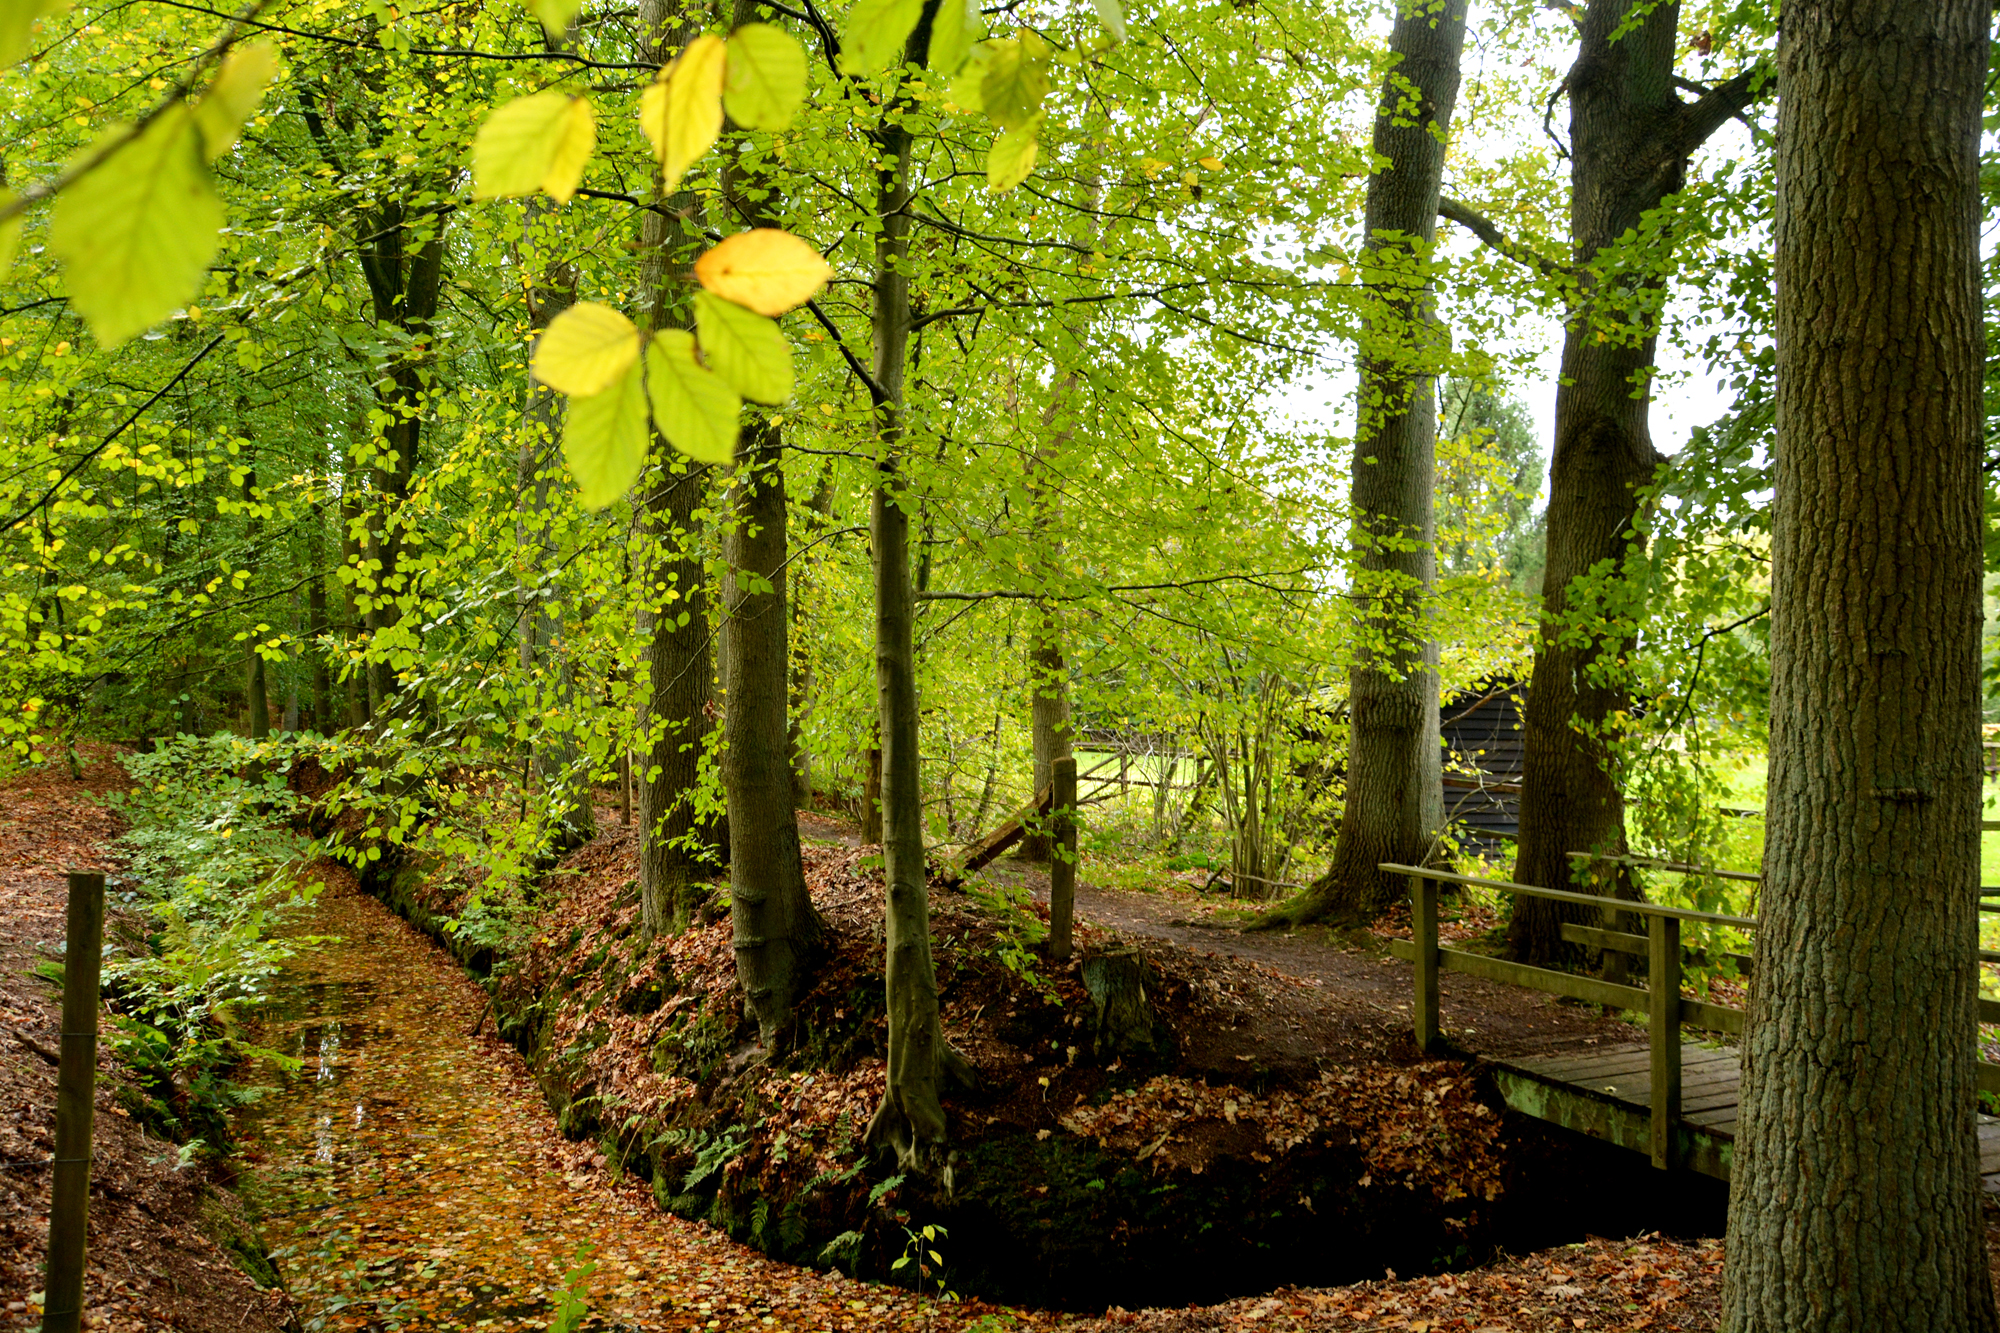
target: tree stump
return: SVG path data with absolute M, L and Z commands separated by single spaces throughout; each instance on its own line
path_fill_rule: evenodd
M 1097 1012 L 1094 1033 L 1094 1050 L 1100 1058 L 1156 1052 L 1164 1043 L 1165 1032 L 1155 1018 L 1145 989 L 1152 970 L 1143 954 L 1132 948 L 1118 947 L 1086 956 L 1082 968 L 1084 984 Z

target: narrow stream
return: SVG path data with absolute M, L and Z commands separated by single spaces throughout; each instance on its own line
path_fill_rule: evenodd
M 308 1330 L 547 1329 L 571 1283 L 587 1296 L 589 1314 L 578 1327 L 593 1330 L 832 1328 L 937 1319 L 906 1293 L 775 1263 L 707 1229 L 658 1212 L 643 1181 L 609 1182 L 587 1145 L 564 1143 L 518 1055 L 491 1034 L 468 1038 L 485 998 L 444 953 L 347 881 L 333 882 L 298 928 L 300 935 L 330 937 L 300 950 L 261 1025 L 264 1043 L 300 1058 L 302 1069 L 246 1115 L 242 1133 L 265 1216 L 265 1230 Z M 597 1267 L 580 1273 L 579 1245 Z

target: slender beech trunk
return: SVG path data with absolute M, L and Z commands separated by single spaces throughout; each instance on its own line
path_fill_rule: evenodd
M 814 802 L 811 757 L 804 735 L 811 712 L 816 673 L 804 633 L 807 620 L 812 561 L 794 556 L 791 578 L 791 685 L 787 735 L 787 747 L 793 775 L 793 804 L 796 809 L 809 809 Z M 830 459 L 806 505 L 808 538 L 816 537 L 827 525 L 833 501 L 832 468 Z
M 354 667 L 352 655 L 360 651 L 364 620 L 358 608 L 355 582 L 343 578 L 342 583 L 345 617 L 343 643 L 349 664 L 344 671 L 348 726 L 357 728 L 366 726 L 372 717 L 370 678 L 367 670 Z M 361 540 L 357 535 L 364 511 L 350 451 L 344 471 L 340 504 L 340 531 L 343 568 L 358 572 L 363 558 Z
M 906 431 L 905 371 L 910 333 L 909 261 L 911 136 L 900 116 L 884 118 L 875 133 L 878 179 L 873 328 L 873 393 L 878 430 L 878 476 L 871 503 L 875 605 L 875 653 L 881 740 L 881 810 L 886 906 L 886 993 L 888 1012 L 888 1082 L 866 1136 L 873 1148 L 894 1150 L 900 1169 L 950 1180 L 945 1150 L 947 1128 L 940 1096 L 943 1075 L 969 1079 L 970 1069 L 944 1042 L 930 941 L 920 782 L 919 725 L 906 484 L 898 466 Z M 924 65 L 933 0 L 909 43 L 906 62 Z
M 711 858 L 705 851 L 713 831 L 697 818 L 700 764 L 713 728 L 714 693 L 703 519 L 710 469 L 683 458 L 654 431 L 639 509 L 642 538 L 648 557 L 639 598 L 637 628 L 645 674 L 640 706 L 637 787 L 641 833 L 640 883 L 644 928 L 649 935 L 685 927 L 699 901 L 695 883 Z M 689 268 L 701 244 L 699 207 L 693 194 L 684 190 L 667 200 L 668 209 L 643 213 L 641 227 L 642 283 L 652 302 L 651 328 L 692 327 Z M 649 59 L 664 65 L 700 28 L 701 13 L 684 15 L 670 0 L 643 0 L 639 17 Z
M 1725 1255 L 1724 1326 L 1734 1333 L 1992 1333 L 1998 1326 L 1984 1242 L 1975 1115 L 1980 768 L 1981 436 L 1980 136 L 1990 6 L 1970 1 L 1825 0 L 1787 5 L 1780 55 L 1776 220 L 1777 463 L 1772 543 L 1771 748 L 1765 876 Z
M 328 664 L 329 643 L 331 631 L 327 593 L 325 514 L 315 503 L 309 510 L 305 518 L 307 555 L 311 577 L 307 587 L 308 639 L 311 645 L 311 697 L 307 724 L 308 730 L 328 735 L 339 726 L 339 714 L 334 705 L 332 679 Z M 320 471 L 324 475 L 324 458 L 322 454 Z
M 262 633 L 252 633 L 249 639 L 247 687 L 250 738 L 260 741 L 269 738 L 270 722 L 266 661 L 257 647 Z M 260 503 L 256 493 L 255 469 L 246 472 L 242 485 L 243 502 L 249 507 L 246 516 L 246 546 L 253 562 L 261 558 L 257 549 L 263 537 L 263 521 L 255 506 Z
M 1749 103 L 1752 77 L 1747 73 L 1686 104 L 1675 93 L 1674 68 L 1679 3 L 1646 4 L 1644 0 L 1591 0 L 1581 20 L 1579 54 L 1566 80 L 1571 109 L 1573 261 L 1582 274 L 1578 305 L 1569 312 L 1556 398 L 1543 600 L 1544 620 L 1524 712 L 1524 768 L 1516 880 L 1551 887 L 1571 885 L 1570 851 L 1625 852 L 1624 804 L 1605 741 L 1616 736 L 1610 720 L 1629 703 L 1623 690 L 1593 674 L 1600 657 L 1628 652 L 1628 642 L 1579 644 L 1561 628 L 1577 614 L 1570 604 L 1573 579 L 1631 552 L 1638 489 L 1651 482 L 1663 460 L 1649 439 L 1647 382 L 1655 359 L 1655 337 L 1606 332 L 1633 292 L 1598 285 L 1587 267 L 1683 184 L 1686 159 L 1718 125 Z M 1542 965 L 1573 955 L 1560 936 L 1560 924 L 1588 910 L 1524 897 L 1516 907 L 1510 944 L 1519 958 Z
M 722 768 L 729 812 L 731 911 L 737 972 L 767 1051 L 775 1052 L 790 1030 L 794 999 L 805 990 L 826 927 L 811 903 L 803 871 L 787 728 L 790 654 L 786 598 L 787 522 L 782 428 L 759 411 L 740 430 L 723 554 L 729 573 L 724 611 L 725 740 Z M 766 173 L 731 163 L 724 170 L 725 199 L 741 221 L 752 228 L 778 225 L 776 186 Z M 756 0 L 737 0 L 733 27 L 762 20 Z
M 1060 626 L 1054 603 L 1037 601 L 1028 654 L 1028 675 L 1031 694 L 1032 794 L 1037 795 L 1051 784 L 1055 761 L 1073 756 L 1069 689 Z M 1028 453 L 1026 485 L 1030 511 L 1031 544 L 1038 552 L 1043 580 L 1051 579 L 1058 573 L 1064 544 L 1060 534 L 1059 488 L 1048 479 L 1055 459 L 1073 432 L 1066 428 L 1052 432 L 1067 397 L 1075 392 L 1077 378 L 1073 371 L 1055 386 L 1051 403 L 1041 420 L 1043 441 Z M 1052 825 L 1024 835 L 1018 855 L 1024 861 L 1049 862 L 1054 845 Z
M 1405 2 L 1398 11 L 1390 45 L 1397 62 L 1386 76 L 1374 128 L 1374 151 L 1386 164 L 1370 179 L 1363 270 L 1372 310 L 1364 336 L 1351 493 L 1358 570 L 1354 584 L 1361 641 L 1380 645 L 1359 655 L 1350 672 L 1350 743 L 1344 811 L 1330 866 L 1297 901 L 1267 914 L 1267 925 L 1288 925 L 1329 916 L 1368 920 L 1402 896 L 1402 880 L 1377 868 L 1382 862 L 1420 864 L 1429 857 L 1443 815 L 1436 645 L 1425 622 L 1435 576 L 1433 492 L 1436 425 L 1433 380 L 1446 340 L 1436 322 L 1428 273 L 1449 131 L 1460 81 L 1467 1 Z
M 530 744 L 530 766 L 548 809 L 547 855 L 559 856 L 590 841 L 597 832 L 588 774 L 581 769 L 579 748 L 570 732 L 546 725 L 546 719 L 572 711 L 578 702 L 578 681 L 562 639 L 562 603 L 546 582 L 556 555 L 549 534 L 565 399 L 529 375 L 517 464 L 516 542 L 527 554 L 527 566 L 518 589 L 517 660 L 524 681 L 533 682 L 542 724 Z M 572 265 L 552 260 L 531 279 L 526 295 L 530 322 L 529 358 L 546 327 L 575 301 L 577 276 Z M 553 209 L 545 198 L 528 202 L 524 218 L 529 231 Z

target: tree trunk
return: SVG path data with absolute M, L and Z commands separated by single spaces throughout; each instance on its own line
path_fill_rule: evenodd
M 790 1029 L 794 1001 L 807 987 L 811 965 L 827 928 L 812 905 L 804 875 L 796 812 L 788 719 L 790 650 L 787 599 L 787 519 L 782 427 L 758 412 L 739 433 L 730 519 L 724 539 L 725 563 L 730 573 L 725 609 L 725 740 L 723 774 L 729 812 L 731 911 L 737 972 L 767 1052 L 776 1052 Z M 775 184 L 762 173 L 731 162 L 724 170 L 724 193 L 735 213 L 750 227 L 777 225 Z M 757 0 L 736 0 L 734 26 L 761 20 Z
M 1031 735 L 1033 750 L 1032 792 L 1040 792 L 1050 785 L 1054 763 L 1073 754 L 1066 670 L 1054 609 L 1045 604 L 1038 606 L 1028 659 L 1031 694 Z M 1053 842 L 1051 828 L 1039 827 L 1025 834 L 1017 855 L 1021 860 L 1045 864 L 1050 859 Z
M 546 804 L 545 854 L 555 858 L 587 843 L 597 834 L 588 773 L 582 769 L 578 744 L 567 730 L 548 722 L 572 711 L 577 701 L 577 679 L 562 641 L 561 602 L 547 582 L 555 557 L 549 534 L 565 399 L 545 386 L 529 374 L 517 463 L 516 544 L 526 551 L 526 565 L 518 589 L 517 662 L 541 722 L 530 745 L 530 768 Z M 552 261 L 531 277 L 526 296 L 530 325 L 529 359 L 550 322 L 574 304 L 577 278 L 573 266 Z M 524 209 L 528 231 L 553 208 L 546 199 L 532 199 Z
M 1657 275 L 1600 284 L 1586 267 L 1683 184 L 1686 158 L 1718 125 L 1750 101 L 1751 76 L 1743 75 L 1687 104 L 1673 92 L 1678 3 L 1644 6 L 1641 0 L 1592 0 L 1582 18 L 1579 54 L 1565 82 L 1571 105 L 1571 237 L 1582 294 L 1568 318 L 1557 391 L 1543 598 L 1544 621 L 1524 710 L 1524 761 L 1516 881 L 1561 888 L 1573 883 L 1569 852 L 1625 853 L 1623 800 L 1607 743 L 1617 736 L 1611 718 L 1629 704 L 1623 687 L 1596 672 L 1630 650 L 1630 641 L 1591 637 L 1587 647 L 1563 631 L 1589 609 L 1571 604 L 1574 580 L 1592 571 L 1616 570 L 1632 548 L 1638 489 L 1650 483 L 1664 458 L 1652 446 L 1647 421 L 1656 339 L 1611 329 L 1633 319 L 1629 305 L 1638 288 L 1660 286 Z M 1511 948 L 1523 960 L 1545 966 L 1574 956 L 1559 934 L 1563 920 L 1582 920 L 1589 910 L 1523 897 L 1511 923 Z
M 684 459 L 653 431 L 645 494 L 640 503 L 640 527 L 648 559 L 636 622 L 646 676 L 641 689 L 638 800 L 641 830 L 640 883 L 644 929 L 649 935 L 685 927 L 697 905 L 696 881 L 704 867 L 709 829 L 697 816 L 700 764 L 712 730 L 714 706 L 707 583 L 700 521 L 711 469 Z M 651 328 L 692 327 L 689 268 L 701 244 L 699 207 L 694 195 L 685 189 L 669 199 L 665 211 L 647 210 L 641 223 L 642 287 L 653 301 Z M 644 0 L 639 18 L 649 58 L 662 65 L 699 30 L 699 16 L 685 17 L 665 0 Z
M 253 629 L 248 638 L 249 651 L 247 681 L 249 738 L 259 741 L 267 739 L 271 733 L 266 662 L 258 647 L 263 635 Z M 246 548 L 253 560 L 259 559 L 264 524 L 256 507 L 260 502 L 256 494 L 255 469 L 245 473 L 241 489 L 246 511 Z M 245 405 L 239 401 L 239 414 Z
M 1981 435 L 1980 139 L 1989 6 L 1964 0 L 1920 6 L 1892 0 L 1790 4 L 1780 54 L 1776 253 L 1777 437 L 1772 559 L 1771 773 L 1762 921 L 1747 1035 L 1724 1284 L 1725 1326 L 1737 1333 L 1819 1330 L 1876 1333 L 1991 1333 L 1998 1325 L 1985 1252 L 1975 1120 L 1980 763 Z
M 878 734 L 876 745 L 871 746 L 867 754 L 867 766 L 864 778 L 858 836 L 862 845 L 879 845 L 883 837 L 883 824 L 881 811 L 882 755 Z
M 334 706 L 332 682 L 328 664 L 330 625 L 325 569 L 326 541 L 324 530 L 325 516 L 318 505 L 325 492 L 315 490 L 316 500 L 305 516 L 308 565 L 312 575 L 307 586 L 308 632 L 312 664 L 310 704 L 306 728 L 323 735 L 330 734 L 338 727 L 338 713 Z M 320 472 L 324 475 L 324 457 L 322 453 Z
M 911 137 L 900 116 L 885 116 L 875 134 L 878 180 L 873 326 L 873 395 L 878 431 L 878 475 L 871 502 L 875 605 L 875 651 L 881 742 L 881 808 L 886 908 L 886 994 L 888 1013 L 888 1078 L 884 1096 L 868 1127 L 867 1142 L 877 1150 L 894 1149 L 900 1170 L 949 1179 L 945 1148 L 947 1129 L 940 1097 L 940 1079 L 946 1073 L 969 1079 L 969 1070 L 944 1042 L 930 941 L 920 784 L 919 717 L 915 672 L 914 609 L 905 485 L 898 465 L 906 426 L 905 370 L 911 323 L 908 279 Z M 932 1 L 909 44 L 906 61 L 925 64 Z
M 810 809 L 814 803 L 811 757 L 804 734 L 810 716 L 816 675 L 812 657 L 806 646 L 805 631 L 812 566 L 802 550 L 795 558 L 789 609 L 793 624 L 791 695 L 787 733 L 787 744 L 793 772 L 793 804 L 796 809 Z M 806 505 L 809 543 L 826 527 L 833 500 L 832 469 L 830 459 Z
M 360 651 L 364 620 L 358 608 L 355 582 L 351 578 L 342 580 L 345 615 L 343 638 L 348 660 L 343 672 L 349 727 L 365 727 L 372 717 L 369 675 L 365 668 L 354 665 L 353 654 Z M 344 568 L 358 572 L 362 557 L 361 541 L 356 534 L 364 512 L 350 449 L 344 464 L 340 510 L 342 562 Z
M 1468 0 L 1400 6 L 1390 43 L 1398 63 L 1386 77 L 1374 129 L 1374 152 L 1387 163 L 1369 182 L 1363 271 L 1374 311 L 1364 336 L 1351 490 L 1358 561 L 1355 593 L 1362 640 L 1382 645 L 1359 656 L 1350 671 L 1350 744 L 1345 805 L 1331 865 L 1300 899 L 1266 915 L 1269 926 L 1286 925 L 1328 917 L 1368 920 L 1402 897 L 1403 880 L 1376 869 L 1383 861 L 1420 865 L 1431 853 L 1442 811 L 1436 644 L 1422 628 L 1435 575 L 1433 487 L 1436 422 L 1433 378 L 1446 341 L 1436 326 L 1428 273 L 1449 130 L 1458 91 Z

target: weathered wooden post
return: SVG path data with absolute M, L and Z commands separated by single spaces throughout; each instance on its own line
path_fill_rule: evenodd
M 1437 912 L 1437 882 L 1425 876 L 1414 875 L 1410 878 L 1413 935 L 1416 952 L 1416 978 L 1413 1019 L 1416 1043 L 1419 1051 L 1429 1053 L 1440 1046 L 1438 927 Z
M 1681 966 L 1680 919 L 1662 914 L 1649 915 L 1649 1030 L 1651 1090 L 1650 1113 L 1650 1148 L 1652 1165 L 1663 1170 L 1672 1167 L 1674 1125 L 1680 1113 L 1681 1070 L 1680 1013 Z
M 1050 865 L 1050 912 L 1049 957 L 1056 962 L 1066 961 L 1072 953 L 1072 930 L 1077 863 L 1077 771 L 1074 757 L 1065 756 L 1053 759 L 1051 773 L 1051 806 L 1053 818 L 1053 852 Z
M 76 1333 L 81 1327 L 85 1277 L 103 912 L 104 875 L 72 872 L 68 876 L 68 902 L 51 1215 L 43 1324 L 44 1333 Z

